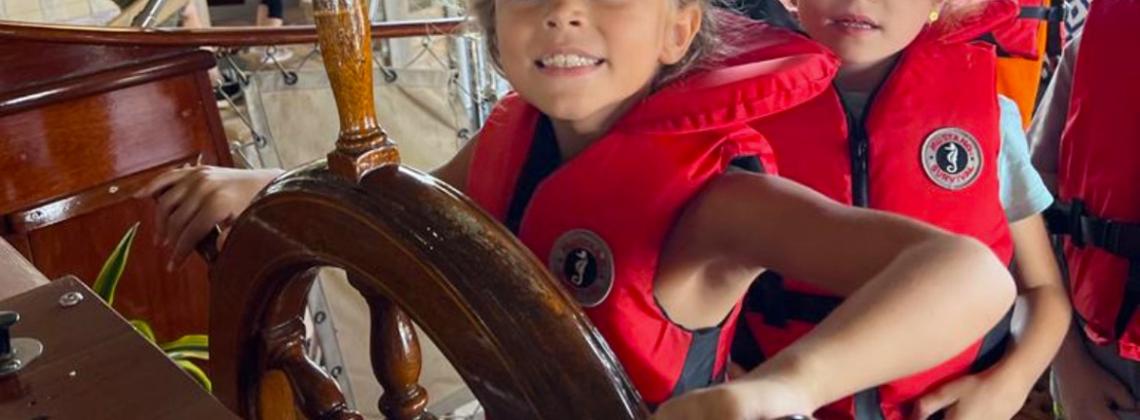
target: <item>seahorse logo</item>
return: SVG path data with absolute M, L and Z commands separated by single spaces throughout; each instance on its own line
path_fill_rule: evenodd
M 974 136 L 963 129 L 951 127 L 937 130 L 928 136 L 922 144 L 920 156 L 920 164 L 930 180 L 940 187 L 952 191 L 960 190 L 968 187 L 974 183 L 982 172 L 984 160 L 980 144 Z
M 581 229 L 573 229 L 561 235 L 555 242 L 550 253 L 548 264 L 550 271 L 566 285 L 569 292 L 585 307 L 594 307 L 606 299 L 613 287 L 615 274 L 613 254 L 605 241 L 597 234 L 589 230 Z
M 957 162 L 959 154 L 959 146 L 954 143 L 946 143 L 945 148 L 947 153 L 946 157 L 947 163 L 945 170 L 950 173 L 955 173 L 959 172 Z

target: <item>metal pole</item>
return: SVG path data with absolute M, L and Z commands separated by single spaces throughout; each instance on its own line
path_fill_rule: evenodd
M 146 28 L 154 26 L 158 12 L 166 2 L 166 0 L 148 0 L 140 13 L 133 18 L 131 25 L 135 27 Z

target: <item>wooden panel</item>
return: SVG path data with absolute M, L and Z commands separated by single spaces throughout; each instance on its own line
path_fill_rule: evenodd
M 95 73 L 72 78 L 39 83 L 22 89 L 6 91 L 0 94 L 0 117 L 53 103 L 120 89 L 198 70 L 204 70 L 214 66 L 215 62 L 213 56 L 205 52 L 195 52 L 171 57 L 163 57 L 148 61 L 130 64 L 114 70 Z
M 155 348 L 103 304 L 75 279 L 66 277 L 0 303 L 0 309 L 18 311 L 23 318 L 12 330 L 14 336 L 35 338 L 44 344 L 45 353 L 13 378 L 1 381 L 0 419 L 159 419 L 164 420 L 237 419 Z M 61 295 L 72 291 L 84 294 L 86 298 L 76 306 L 64 308 L 57 304 Z
M 35 265 L 50 278 L 73 274 L 89 284 L 95 279 L 102 264 L 127 230 L 136 222 L 142 223 L 117 294 L 114 307 L 128 319 L 144 319 L 151 323 L 160 341 L 168 341 L 190 333 L 205 334 L 208 328 L 208 292 L 207 267 L 197 256 L 191 257 L 186 265 L 174 273 L 164 271 L 169 252 L 154 245 L 154 202 L 150 200 L 129 200 L 116 205 L 31 232 L 29 236 Z
M 0 63 L 4 63 L 5 69 L 0 72 L 0 92 L 9 92 L 71 79 L 75 79 L 107 70 L 126 66 L 186 52 L 188 47 L 176 48 L 165 48 L 97 45 L 63 45 L 46 42 L 8 42 L 0 42 Z M 34 58 L 29 56 L 30 51 L 36 52 Z
M 0 190 L 0 214 L 29 207 L 110 181 L 120 176 L 137 172 L 201 151 L 207 151 L 206 161 L 216 161 L 218 148 L 208 121 L 219 117 L 205 112 L 216 108 L 201 97 L 201 88 L 193 73 L 158 82 L 140 85 L 108 93 L 50 105 L 0 118 L 0 169 L 3 173 L 4 188 Z
M 144 187 L 158 175 L 182 165 L 191 165 L 199 162 L 201 153 L 161 165 L 136 174 L 129 175 L 58 200 L 39 206 L 9 214 L 5 218 L 11 232 L 19 234 L 49 226 L 72 218 L 90 213 L 131 199 L 136 192 Z

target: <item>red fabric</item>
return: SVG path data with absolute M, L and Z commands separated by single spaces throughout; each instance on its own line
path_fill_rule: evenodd
M 1135 104 L 1140 95 L 1140 83 L 1135 69 L 1140 68 L 1140 54 L 1126 53 L 1140 37 L 1140 1 L 1136 0 L 1093 1 L 1082 37 L 1073 80 L 1068 123 L 1061 139 L 1058 172 L 1059 196 L 1064 202 L 1080 198 L 1092 216 L 1130 223 L 1140 223 L 1140 165 L 1136 160 L 1140 153 L 1140 108 Z M 1115 340 L 1114 323 L 1121 303 L 1128 266 L 1128 261 L 1092 246 L 1078 248 L 1067 242 L 1065 248 L 1070 274 L 1072 301 L 1077 311 L 1087 322 L 1085 332 L 1092 341 L 1103 345 Z M 1134 317 L 1118 343 L 1120 356 L 1140 362 L 1140 324 Z
M 612 348 L 643 397 L 649 404 L 659 404 L 670 396 L 678 380 L 692 336 L 690 332 L 671 322 L 654 302 L 653 289 L 660 248 L 686 203 L 710 180 L 724 172 L 733 157 L 759 154 L 769 165 L 773 162 L 769 146 L 746 122 L 795 106 L 827 88 L 836 69 L 835 59 L 822 48 L 790 32 L 758 27 L 765 35 L 742 54 L 749 62 L 732 61 L 717 69 L 689 77 L 659 91 L 634 107 L 610 132 L 564 164 L 538 185 L 521 221 L 519 238 L 536 256 L 548 262 L 555 241 L 568 231 L 586 229 L 603 239 L 614 256 L 614 286 L 605 301 L 584 310 Z M 498 105 L 479 136 L 468 178 L 467 194 L 498 219 L 504 219 L 531 143 L 539 112 L 516 96 L 509 96 Z M 723 326 L 715 367 L 724 368 L 738 307 Z
M 877 93 L 865 119 L 869 147 L 868 170 L 869 207 L 917 218 L 956 233 L 970 235 L 988 245 L 1002 261 L 1009 262 L 1013 251 L 1008 225 L 999 197 L 998 160 L 1001 139 L 999 128 L 1000 114 L 995 83 L 996 58 L 991 45 L 967 42 L 978 28 L 965 28 L 939 35 L 932 30 L 904 50 L 896 67 Z M 773 146 L 783 176 L 801 183 L 847 205 L 853 203 L 849 129 L 845 112 L 836 91 L 832 90 L 803 105 L 754 124 Z M 981 159 L 980 173 L 974 182 L 959 190 L 949 190 L 934 183 L 924 170 L 923 144 L 934 131 L 950 127 L 965 130 L 977 140 Z M 940 367 L 879 387 L 883 410 L 888 419 L 904 418 L 914 400 L 935 387 L 965 374 L 978 352 L 980 341 Z M 794 321 L 781 330 L 764 324 L 760 313 L 746 314 L 754 337 L 769 357 L 811 330 L 811 325 Z M 815 413 L 821 419 L 853 419 L 852 399 L 845 399 Z M 793 279 L 785 279 L 787 289 L 823 295 L 824 291 Z M 983 26 L 991 21 L 980 19 L 971 21 Z
M 943 43 L 950 44 L 974 41 L 985 34 L 1009 25 L 1015 21 L 1020 10 L 1020 6 L 1017 0 L 986 0 L 978 3 L 981 7 L 961 11 L 955 16 L 948 16 L 935 22 L 919 36 L 918 42 L 926 42 L 933 38 Z
M 1015 57 L 1036 60 L 1040 59 L 1043 53 L 1038 37 L 1044 34 L 1040 31 L 1042 20 L 1035 18 L 1023 18 L 1019 17 L 993 29 L 994 38 L 1004 51 Z M 1049 7 L 1049 0 L 1019 0 L 1020 7 L 1037 8 Z

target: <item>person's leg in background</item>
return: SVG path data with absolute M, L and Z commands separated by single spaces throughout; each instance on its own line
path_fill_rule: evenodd
M 284 22 L 284 8 L 282 0 L 262 0 L 258 7 L 256 26 L 277 27 L 283 26 Z
M 280 27 L 284 25 L 284 9 L 283 0 L 262 0 L 258 7 L 256 19 L 256 25 L 259 27 Z M 293 56 L 292 51 L 288 48 L 284 46 L 271 46 L 266 49 L 262 62 L 267 62 L 272 59 L 279 61 L 283 61 L 287 60 Z
M 191 29 L 207 28 L 212 26 L 208 7 L 205 0 L 190 0 L 186 6 L 181 12 L 181 27 Z

